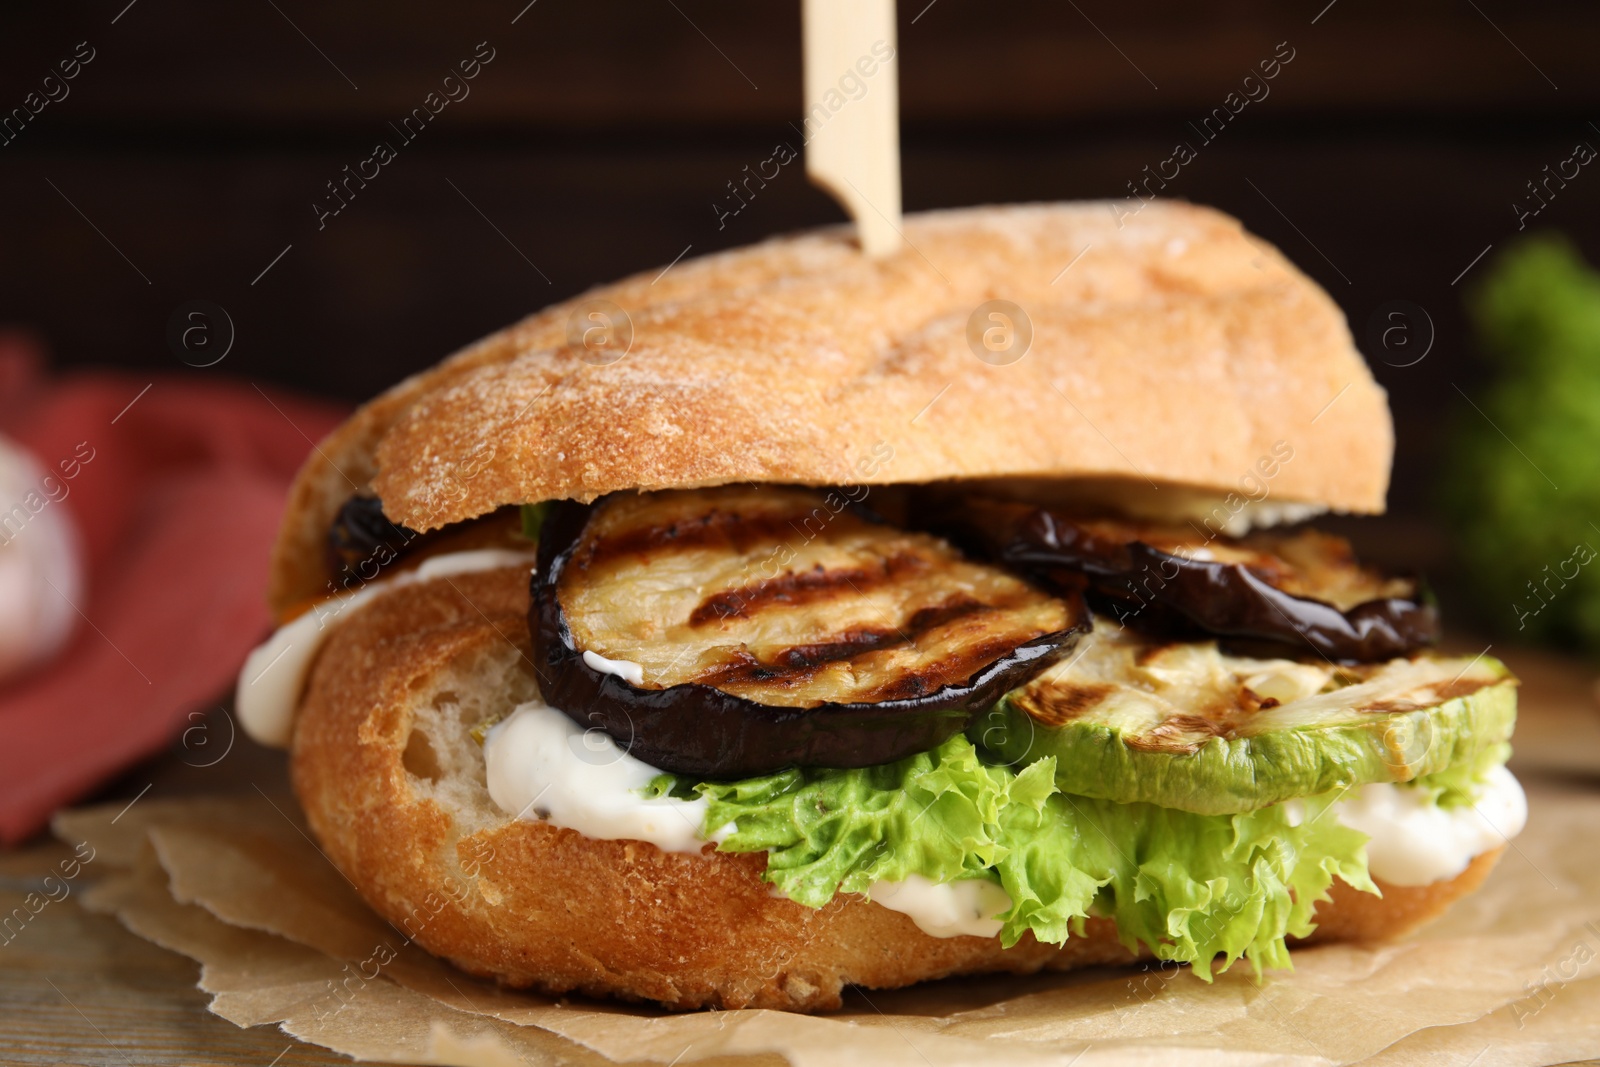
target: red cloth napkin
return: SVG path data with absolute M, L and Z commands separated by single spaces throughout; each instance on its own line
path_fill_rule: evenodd
M 190 713 L 212 709 L 226 696 L 243 659 L 271 628 L 265 597 L 269 555 L 292 476 L 313 445 L 345 417 L 342 409 L 203 374 L 186 377 L 94 372 L 47 380 L 36 347 L 20 336 L 0 336 L 0 431 L 25 447 L 45 470 L 93 449 L 58 506 L 69 509 L 83 538 L 87 589 L 74 636 L 53 661 L 0 687 L 0 841 L 13 844 L 40 829 L 56 808 L 82 796 L 138 760 L 161 750 L 193 723 Z

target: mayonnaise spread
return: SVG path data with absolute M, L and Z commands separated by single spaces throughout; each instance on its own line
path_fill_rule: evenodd
M 237 680 L 235 709 L 244 731 L 259 743 L 276 747 L 288 747 L 294 715 L 315 657 L 339 617 L 385 591 L 408 584 L 467 573 L 524 565 L 532 570 L 534 553 L 502 549 L 484 549 L 433 556 L 423 561 L 416 569 L 377 579 L 323 601 L 280 628 L 248 657 Z
M 707 802 L 666 797 L 646 799 L 640 791 L 661 772 L 625 752 L 610 736 L 597 729 L 586 730 L 560 711 L 535 702 L 522 705 L 489 732 L 484 745 L 490 795 L 499 808 L 521 819 L 545 819 L 596 838 L 645 840 L 667 851 L 699 852 L 708 840 L 701 835 Z M 1332 813 L 1343 823 L 1368 835 L 1369 868 L 1373 876 L 1394 885 L 1420 885 L 1457 876 L 1475 857 L 1517 835 L 1526 820 L 1526 801 L 1515 778 L 1503 767 L 1492 772 L 1475 806 L 1446 809 L 1430 803 L 1423 791 L 1385 782 L 1360 787 L 1335 805 Z M 908 915 L 931 936 L 996 936 L 1001 924 L 995 917 L 1012 906 L 1003 888 L 982 878 L 938 884 L 916 875 L 901 882 L 875 882 L 867 893 L 874 902 Z M 729 825 L 711 836 L 722 841 L 736 829 Z

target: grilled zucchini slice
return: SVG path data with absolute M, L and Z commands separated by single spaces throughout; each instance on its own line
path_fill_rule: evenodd
M 998 761 L 1021 764 L 1054 755 L 1057 781 L 1064 792 L 1127 802 L 1141 801 L 1204 814 L 1244 812 L 1284 800 L 1377 782 L 1403 782 L 1478 759 L 1508 742 L 1515 722 L 1515 679 L 1499 661 L 1420 655 L 1370 665 L 1336 666 L 1319 659 L 1257 659 L 1226 655 L 1212 642 L 1156 643 L 1101 617 L 1070 660 L 1042 673 L 974 722 L 968 734 Z

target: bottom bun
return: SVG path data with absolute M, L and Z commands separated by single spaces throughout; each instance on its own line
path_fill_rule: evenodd
M 473 974 L 553 994 L 573 992 L 655 1002 L 677 1009 L 759 1007 L 806 1011 L 836 1008 L 846 984 L 885 989 L 947 976 L 997 972 L 1025 973 L 1134 961 L 1109 919 L 1088 919 L 1085 933 L 1058 947 L 1026 939 L 1007 950 L 994 938 L 929 936 L 908 917 L 855 895 L 841 895 L 818 911 L 768 894 L 762 854 L 670 853 L 636 841 L 599 840 L 543 822 L 511 820 L 490 801 L 476 727 L 538 695 L 527 630 L 527 572 L 503 569 L 396 588 L 341 620 L 318 659 L 296 722 L 293 744 L 293 783 L 316 837 L 368 902 L 407 938 Z M 1416 888 L 1385 885 L 1382 900 L 1336 882 L 1309 941 L 1390 939 L 1428 920 L 1483 881 L 1499 851 L 1482 854 L 1456 879 Z

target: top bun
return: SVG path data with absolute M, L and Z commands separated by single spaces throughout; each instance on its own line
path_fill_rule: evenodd
M 945 480 L 1067 480 L 1133 487 L 1158 501 L 1250 495 L 1269 478 L 1272 501 L 1356 512 L 1383 510 L 1392 448 L 1390 414 L 1334 302 L 1276 250 L 1220 211 L 1157 200 L 1131 216 L 1107 201 L 986 207 L 907 216 L 902 250 L 879 261 L 861 255 L 847 226 L 807 232 L 633 276 L 541 311 L 399 384 L 363 407 L 314 451 L 294 483 L 273 563 L 272 601 L 279 614 L 326 591 L 321 543 L 338 506 L 356 490 L 375 490 L 388 517 L 420 532 L 487 513 L 503 505 L 562 498 L 588 500 L 615 490 L 696 487 L 747 481 L 796 484 L 923 483 Z M 1031 321 L 1031 345 L 988 351 L 981 335 L 1004 346 L 1004 322 L 974 312 L 989 300 L 1010 301 Z

